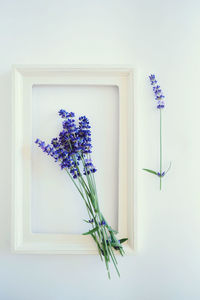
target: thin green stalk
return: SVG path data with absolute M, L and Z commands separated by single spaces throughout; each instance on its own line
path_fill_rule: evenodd
M 94 221 L 95 225 L 96 226 L 98 230 L 97 229 L 97 234 L 99 239 L 99 243 L 103 242 L 102 241 L 102 236 L 101 231 L 98 220 L 96 220 L 97 214 L 95 217 L 93 212 L 91 208 L 92 213 L 92 217 Z M 86 196 L 88 200 L 89 205 L 90 207 L 92 206 L 95 213 L 96 213 L 95 210 L 94 205 L 91 198 L 86 194 Z
M 106 237 L 107 238 L 110 249 L 111 255 L 113 255 L 113 257 L 115 261 L 116 264 L 118 264 L 116 258 L 112 249 L 112 246 L 107 233 L 105 227 L 104 230 Z
M 160 191 L 162 188 L 162 109 L 160 109 Z
M 91 208 L 91 205 L 89 201 L 87 192 L 85 190 L 84 186 L 81 187 L 84 189 L 86 196 L 88 200 L 88 204 L 87 202 L 80 187 L 79 188 L 75 181 L 67 169 L 67 172 L 73 182 L 80 193 L 82 197 L 83 198 L 87 208 L 89 217 L 90 217 L 90 212 L 98 229 L 97 233 L 100 241 L 102 240 L 102 236 L 103 238 L 103 247 L 104 257 L 108 273 L 108 277 L 110 278 L 110 275 L 108 262 L 110 261 L 109 257 L 108 252 L 106 241 L 104 236 L 100 229 L 98 222 L 95 217 Z M 92 236 L 96 242 L 97 244 L 98 249 L 100 254 L 101 260 L 102 258 L 102 254 L 100 253 L 101 251 L 100 245 L 98 239 L 94 236 Z M 81 182 L 78 183 L 81 185 Z M 93 224 L 92 225 L 93 227 Z
M 87 200 L 86 200 L 82 191 L 78 186 L 73 178 L 67 169 L 66 170 L 69 176 L 73 182 L 77 189 L 81 195 L 86 205 L 87 210 L 89 210 L 91 214 L 93 219 L 95 220 L 95 218 L 91 205 L 90 200 L 89 202 L 90 198 L 88 196 L 88 195 L 83 185 L 82 188 L 84 189 L 86 196 Z M 81 185 L 80 181 L 79 184 Z M 90 215 L 89 216 L 90 218 Z M 97 225 L 98 227 L 98 224 Z
M 87 203 L 85 199 L 84 199 L 86 206 L 89 218 L 90 219 L 94 218 L 93 217 L 93 213 L 92 208 L 89 201 Z M 80 182 L 79 183 L 79 187 L 82 193 L 83 193 L 82 187 L 83 188 Z M 92 227 L 94 227 L 93 223 L 92 222 Z M 88 201 L 87 195 L 86 193 L 86 197 Z
M 92 184 L 92 182 L 90 178 L 88 173 L 87 172 L 87 168 L 85 166 L 85 162 L 83 156 L 82 157 L 81 153 L 79 153 L 80 157 L 81 157 L 82 163 L 86 172 L 86 176 L 88 184 L 94 195 L 95 195 L 95 191 L 94 184 Z
M 67 172 L 70 178 L 74 184 L 81 195 L 84 200 L 85 200 L 84 194 L 82 192 L 78 186 L 73 178 L 68 170 L 66 169 Z
M 116 262 L 116 258 L 115 257 L 113 252 L 112 254 L 112 249 L 110 246 L 109 250 L 110 254 L 112 260 L 117 273 L 120 278 L 120 273 L 117 266 Z
M 119 277 L 120 277 L 120 275 L 117 265 L 117 261 L 114 253 L 112 249 L 112 246 L 110 242 L 109 238 L 107 234 L 106 229 L 104 226 L 103 229 L 105 233 L 106 237 L 108 241 L 108 250 L 111 258 L 113 262 L 115 268 Z
M 101 250 L 101 247 L 98 240 L 94 234 L 91 234 L 91 235 L 96 243 L 98 247 L 99 254 L 102 261 L 103 261 Z
M 81 176 L 78 176 L 79 181 L 80 181 L 80 179 L 87 190 L 89 194 L 90 191 L 81 173 L 78 165 L 76 157 L 75 159 L 73 154 L 73 157 L 72 157 L 75 163 L 77 168 L 80 175 Z

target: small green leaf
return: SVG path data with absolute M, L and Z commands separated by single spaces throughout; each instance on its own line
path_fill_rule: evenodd
M 85 233 L 82 234 L 84 235 L 88 235 L 93 233 L 97 231 L 98 229 L 96 226 L 95 228 Z
M 84 219 L 83 220 L 84 222 L 89 223 L 90 223 L 90 222 Z
M 157 172 L 154 171 L 149 169 L 142 169 L 150 173 L 157 175 Z
M 127 241 L 128 239 L 129 238 L 124 238 L 119 240 L 120 244 L 121 244 Z

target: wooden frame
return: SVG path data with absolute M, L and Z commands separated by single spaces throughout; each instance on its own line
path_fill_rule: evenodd
M 135 74 L 132 69 L 128 67 L 70 66 L 13 66 L 13 125 L 12 162 L 13 166 L 12 199 L 12 251 L 19 253 L 39 253 L 72 254 L 98 254 L 96 246 L 91 237 L 81 235 L 63 234 L 48 234 L 32 233 L 30 219 L 31 201 L 30 197 L 31 179 L 31 163 L 30 165 L 31 152 L 29 146 L 31 142 L 31 124 L 30 120 L 31 108 L 32 86 L 36 84 L 39 85 L 75 85 L 79 84 L 84 85 L 98 85 L 117 86 L 119 90 L 119 173 L 118 177 L 119 179 L 118 224 L 119 238 L 124 237 L 128 237 L 128 241 L 124 246 L 126 253 L 131 253 L 135 248 L 135 220 L 133 206 L 134 202 L 133 157 L 133 81 Z

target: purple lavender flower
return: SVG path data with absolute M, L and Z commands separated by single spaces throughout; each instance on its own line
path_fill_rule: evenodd
M 161 109 L 165 107 L 165 105 L 164 101 L 158 100 L 157 107 L 159 109 Z
M 63 118 L 70 118 L 75 116 L 76 115 L 72 112 L 69 113 L 62 109 L 59 111 L 59 115 Z
M 91 133 L 89 121 L 86 116 L 80 117 L 78 126 L 77 126 L 74 118 L 75 114 L 72 112 L 69 113 L 62 109 L 59 112 L 59 114 L 64 120 L 62 124 L 63 130 L 60 132 L 58 137 L 52 139 L 51 145 L 47 145 L 42 141 L 40 139 L 36 139 L 35 143 L 46 153 L 54 158 L 56 162 L 59 162 L 61 169 L 67 169 L 71 175 L 75 179 L 82 175 L 79 168 L 80 164 L 79 161 L 84 160 L 85 164 L 83 170 L 83 174 L 86 175 L 97 171 L 88 155 L 92 152 L 91 150 L 92 146 L 91 141 Z
M 165 172 L 166 171 L 162 172 L 162 175 L 159 171 L 157 174 L 157 176 L 162 177 L 164 177 L 165 173 Z
M 84 171 L 84 175 L 90 174 L 91 173 L 95 173 L 97 171 L 93 164 L 91 160 L 91 158 L 89 159 L 85 159 Z
M 155 76 L 156 75 L 152 74 L 149 76 L 150 82 L 151 80 L 151 85 L 153 85 L 157 83 L 156 78 L 155 80 Z
M 164 108 L 165 107 L 165 103 L 162 99 L 166 97 L 162 94 L 162 90 L 161 90 L 159 85 L 157 85 L 157 82 L 154 74 L 151 74 L 149 77 L 151 84 L 152 86 L 153 84 L 153 91 L 155 95 L 155 99 L 158 101 L 157 104 L 157 108 L 160 109 Z
M 106 225 L 106 224 L 105 220 L 102 221 L 98 224 L 101 226 Z
M 91 149 L 92 148 L 91 141 L 91 132 L 90 130 L 91 126 L 89 124 L 89 120 L 85 117 L 87 116 L 83 116 L 79 118 L 79 126 L 78 135 L 80 143 L 80 145 L 81 149 L 84 154 L 88 154 L 92 152 Z

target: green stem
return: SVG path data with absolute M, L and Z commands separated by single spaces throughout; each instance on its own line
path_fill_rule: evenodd
M 80 189 L 71 175 L 67 169 L 66 170 L 70 178 L 74 184 L 81 195 L 85 203 L 87 208 L 90 210 L 91 208 L 88 204 L 84 196 L 84 195 Z
M 160 109 L 160 191 L 162 188 L 162 109 Z

